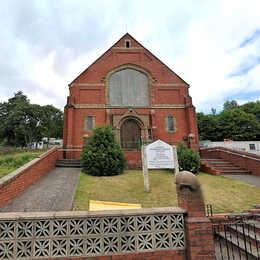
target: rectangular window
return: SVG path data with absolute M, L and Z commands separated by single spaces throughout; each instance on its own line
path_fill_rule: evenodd
M 126 48 L 130 48 L 130 44 L 131 44 L 130 40 L 126 40 L 125 42 L 125 46 Z
M 250 151 L 251 150 L 257 150 L 255 148 L 255 144 L 249 144 Z
M 168 118 L 168 131 L 170 132 L 174 132 L 174 120 L 172 115 L 169 115 Z
M 88 131 L 92 131 L 94 127 L 94 116 L 86 116 L 85 125 L 85 129 Z

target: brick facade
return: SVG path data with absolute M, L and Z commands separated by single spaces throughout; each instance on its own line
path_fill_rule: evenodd
M 183 141 L 194 150 L 198 151 L 198 135 L 195 109 L 192 104 L 192 100 L 189 94 L 189 85 L 132 37 L 127 33 L 115 44 L 74 80 L 69 85 L 69 89 L 70 93 L 68 97 L 64 112 L 64 149 L 82 149 L 85 140 L 91 133 L 86 127 L 86 117 L 90 116 L 94 117 L 94 126 L 101 126 L 108 124 L 112 126 L 120 143 L 120 133 L 121 127 L 125 119 L 130 118 L 136 121 L 141 129 L 141 136 L 144 141 L 155 140 L 160 139 L 173 145 L 177 145 L 179 141 Z M 127 69 L 139 72 L 147 78 L 149 105 L 141 106 L 117 106 L 111 105 L 110 89 L 111 87 L 110 78 L 116 73 Z M 174 117 L 174 131 L 168 131 L 166 119 L 169 115 Z M 78 158 L 80 153 L 67 152 L 65 158 Z M 130 46 L 126 47 L 126 40 L 130 41 Z M 128 161 L 132 160 L 129 156 Z

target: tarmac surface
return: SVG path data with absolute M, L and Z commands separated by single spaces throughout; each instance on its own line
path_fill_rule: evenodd
M 260 187 L 260 176 L 252 175 L 225 175 L 223 176 L 231 179 L 233 179 L 238 180 L 255 186 Z
M 74 197 L 76 191 L 77 185 L 81 170 L 80 168 L 65 168 L 59 167 L 52 170 L 33 184 L 7 204 L 0 208 L 0 212 L 22 212 L 57 211 L 68 211 L 72 210 Z

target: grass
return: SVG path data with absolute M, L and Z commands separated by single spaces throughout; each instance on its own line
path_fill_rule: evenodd
M 4 177 L 5 176 L 11 172 L 25 164 L 35 158 L 39 156 L 44 151 L 29 151 L 31 152 L 15 151 L 17 152 L 9 153 L 6 155 L 1 154 L 0 157 L 0 178 Z
M 74 210 L 88 210 L 89 200 L 96 200 L 129 203 L 141 203 L 143 208 L 177 206 L 177 201 L 176 188 L 174 182 L 174 175 L 169 171 L 164 170 L 164 171 L 157 170 L 155 171 L 149 171 L 150 186 L 151 192 L 147 193 L 144 190 L 143 178 L 142 171 L 125 171 L 122 175 L 110 177 L 95 177 L 81 173 L 81 174 L 75 198 Z M 215 213 L 230 212 L 240 212 L 251 209 L 254 204 L 260 204 L 260 188 L 234 180 L 229 179 L 221 176 L 214 176 L 202 173 L 198 173 L 198 177 L 205 197 L 205 204 L 213 204 L 213 209 Z

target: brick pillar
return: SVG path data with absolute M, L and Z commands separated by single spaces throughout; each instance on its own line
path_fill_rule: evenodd
M 186 252 L 187 258 L 189 260 L 211 260 L 215 259 L 214 246 L 212 227 L 210 220 L 205 216 L 205 206 L 202 192 L 200 186 L 200 184 L 196 176 L 190 172 L 184 171 L 176 175 L 176 184 L 178 200 L 178 206 L 182 208 L 187 210 L 187 215 L 185 219 Z

